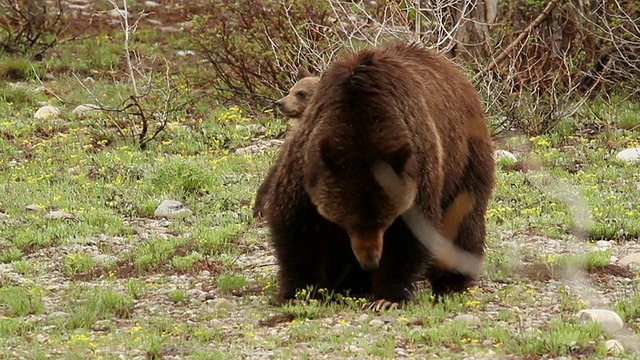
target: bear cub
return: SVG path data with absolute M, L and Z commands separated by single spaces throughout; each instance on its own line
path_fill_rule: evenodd
M 291 131 L 294 131 L 299 125 L 299 120 L 313 95 L 315 94 L 320 77 L 312 75 L 309 71 L 302 67 L 298 67 L 297 77 L 297 81 L 288 92 L 287 95 L 275 102 L 279 112 L 290 120 L 292 128 L 287 137 L 291 136 Z M 263 213 L 273 175 L 274 169 L 272 166 L 267 172 L 267 174 L 257 191 L 253 211 L 253 219 L 262 219 Z
M 450 259 L 443 262 L 422 243 L 401 217 L 409 210 L 416 212 L 436 230 L 443 231 L 444 210 L 455 203 L 461 194 L 473 200 L 457 224 L 451 240 L 458 249 L 481 258 L 484 253 L 486 232 L 485 215 L 494 184 L 493 146 L 479 97 L 472 85 L 447 59 L 416 44 L 392 43 L 385 46 L 361 50 L 333 63 L 323 74 L 317 85 L 316 94 L 310 98 L 299 125 L 279 153 L 270 175 L 265 215 L 279 267 L 279 302 L 295 299 L 296 292 L 309 286 L 336 291 L 349 290 L 353 296 L 370 296 L 373 302 L 388 307 L 411 299 L 413 282 L 427 277 L 436 296 L 463 291 L 473 284 L 475 277 L 443 263 L 456 263 Z M 380 184 L 374 171 L 384 166 L 393 173 L 392 192 Z

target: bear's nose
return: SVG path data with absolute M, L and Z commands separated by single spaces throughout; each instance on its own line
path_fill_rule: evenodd
M 376 269 L 379 267 L 379 263 L 380 262 L 375 259 L 360 259 L 359 262 L 360 265 L 363 271 L 371 271 Z

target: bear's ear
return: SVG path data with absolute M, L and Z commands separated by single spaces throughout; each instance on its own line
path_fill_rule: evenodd
M 310 72 L 305 68 L 301 66 L 299 68 L 298 66 L 298 71 L 296 76 L 298 81 L 306 77 L 312 76 Z
M 386 155 L 385 159 L 394 170 L 397 174 L 401 174 L 405 169 L 407 162 L 413 153 L 412 147 L 409 142 L 405 142 Z

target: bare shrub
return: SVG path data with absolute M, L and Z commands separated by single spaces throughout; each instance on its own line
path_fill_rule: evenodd
M 154 69 L 156 61 L 162 61 L 155 58 L 145 58 L 137 51 L 131 48 L 133 36 L 137 27 L 137 22 L 130 23 L 128 17 L 127 2 L 123 1 L 123 6 L 121 10 L 115 0 L 108 0 L 120 16 L 122 30 L 124 35 L 123 46 L 124 57 L 126 62 L 126 73 L 129 84 L 130 93 L 120 95 L 120 106 L 113 107 L 106 104 L 76 76 L 77 81 L 90 95 L 98 106 L 98 110 L 105 111 L 108 121 L 107 127 L 115 130 L 121 137 L 131 137 L 136 144 L 143 150 L 164 131 L 173 120 L 175 115 L 193 101 L 192 97 L 187 96 L 186 87 L 181 87 L 170 73 L 170 67 L 165 60 L 165 74 L 158 75 Z
M 40 0 L 0 0 L 0 46 L 5 53 L 12 54 L 31 54 L 37 59 L 42 57 L 45 52 L 55 46 L 58 42 L 60 37 L 66 29 L 64 18 L 64 8 L 61 0 L 50 1 Z
M 331 25 L 331 9 L 325 2 L 311 1 L 289 1 L 285 5 L 275 0 L 242 1 L 224 0 L 208 0 L 201 13 L 192 19 L 194 24 L 190 38 L 192 42 L 201 52 L 213 70 L 212 86 L 217 92 L 222 101 L 240 103 L 250 108 L 269 105 L 291 86 L 297 67 L 301 65 L 314 68 L 316 53 L 308 52 L 297 46 L 299 37 L 314 43 L 325 42 L 324 48 L 330 50 L 330 39 L 323 35 Z
M 639 55 L 640 51 L 640 4 L 633 0 L 595 1 L 529 0 L 508 1 L 486 0 L 382 0 L 375 2 L 365 1 L 319 0 L 311 2 L 294 2 L 287 0 L 261 0 L 257 2 L 234 2 L 230 0 L 210 0 L 208 14 L 197 17 L 192 36 L 214 70 L 214 88 L 221 90 L 226 101 L 241 99 L 249 105 L 267 105 L 291 85 L 296 68 L 301 64 L 322 72 L 341 52 L 396 39 L 421 42 L 451 58 L 472 78 L 481 95 L 495 131 L 518 130 L 537 135 L 551 129 L 560 121 L 573 115 L 585 101 L 599 95 L 606 96 L 618 92 L 635 94 L 640 86 Z

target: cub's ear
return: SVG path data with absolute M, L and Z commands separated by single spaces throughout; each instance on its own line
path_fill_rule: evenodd
M 298 71 L 296 77 L 298 81 L 306 77 L 312 76 L 310 72 L 305 68 L 301 66 L 299 68 L 298 66 Z
M 412 147 L 410 143 L 406 142 L 395 149 L 386 155 L 386 159 L 385 159 L 394 170 L 398 174 L 402 173 L 405 169 L 408 160 L 409 160 L 413 153 Z

